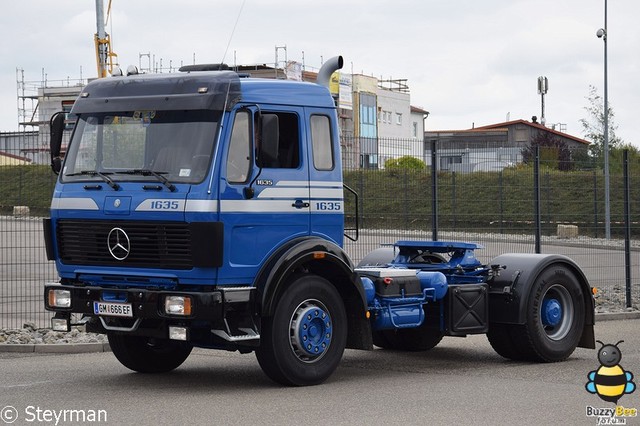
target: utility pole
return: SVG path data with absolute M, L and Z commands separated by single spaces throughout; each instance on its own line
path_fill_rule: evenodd
M 604 28 L 599 29 L 596 34 L 598 38 L 602 38 L 604 43 L 604 144 L 603 148 L 604 152 L 604 168 L 605 190 L 605 237 L 607 240 L 611 239 L 610 197 L 610 182 L 609 159 L 609 126 L 608 122 L 609 118 L 608 99 L 608 77 L 607 54 L 607 0 L 604 0 Z

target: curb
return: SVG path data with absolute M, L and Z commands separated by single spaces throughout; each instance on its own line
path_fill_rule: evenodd
M 631 312 L 627 312 L 607 313 L 596 313 L 595 317 L 596 323 L 600 321 L 624 320 L 640 319 L 640 311 L 635 311 Z
M 47 344 L 12 344 L 0 343 L 0 353 L 38 353 L 61 354 L 76 354 L 83 353 L 112 352 L 108 343 L 69 343 Z M 596 313 L 595 318 L 596 322 L 606 321 L 625 320 L 640 319 L 640 311 L 632 312 L 602 313 Z
M 69 343 L 47 344 L 12 344 L 0 343 L 0 352 L 23 353 L 39 353 L 62 354 L 90 353 L 103 352 L 110 352 L 111 350 L 108 343 Z

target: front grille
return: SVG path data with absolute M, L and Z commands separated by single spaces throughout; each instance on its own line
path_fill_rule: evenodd
M 194 266 L 191 245 L 191 232 L 188 223 L 174 222 L 113 221 L 89 220 L 74 220 L 62 219 L 57 222 L 57 239 L 58 251 L 61 262 L 65 264 L 173 269 L 190 269 Z M 118 242 L 116 234 L 112 234 L 111 244 L 109 240 L 109 233 L 117 227 L 125 232 L 128 238 L 129 248 L 128 252 L 124 248 L 126 239 L 122 237 L 121 246 L 114 249 Z M 110 244 L 114 255 L 109 249 Z

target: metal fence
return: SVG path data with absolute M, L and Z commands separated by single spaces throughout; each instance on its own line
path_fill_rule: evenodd
M 373 249 L 405 239 L 433 239 L 477 242 L 485 247 L 476 254 L 486 264 L 499 254 L 508 252 L 565 254 L 575 260 L 584 270 L 592 286 L 598 287 L 597 305 L 599 310 L 637 308 L 640 295 L 640 167 L 636 158 L 625 166 L 622 158 L 612 155 L 610 183 L 610 239 L 606 239 L 604 175 L 600 168 L 575 160 L 569 171 L 560 171 L 553 153 L 539 152 L 537 163 L 522 164 L 522 156 L 513 162 L 502 161 L 500 155 L 507 147 L 487 147 L 482 150 L 482 167 L 464 162 L 471 156 L 468 150 L 440 149 L 417 140 L 368 139 L 365 144 L 346 139 L 342 152 L 345 183 L 359 194 L 360 229 L 358 242 L 345 240 L 345 248 L 356 263 Z M 50 315 L 43 310 L 42 283 L 58 279 L 53 263 L 46 260 L 40 217 L 46 216 L 55 180 L 47 165 L 0 165 L 0 328 L 21 328 L 26 321 L 48 327 Z M 427 166 L 423 170 L 395 167 L 386 160 L 408 154 L 419 159 Z M 346 192 L 346 227 L 354 226 L 355 205 L 351 196 Z M 23 158 L 23 151 L 0 146 L 0 151 Z

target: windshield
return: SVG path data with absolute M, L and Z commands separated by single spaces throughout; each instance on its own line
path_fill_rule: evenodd
M 170 182 L 181 183 L 197 183 L 203 180 L 207 172 L 215 142 L 219 113 L 208 110 L 162 111 L 147 110 L 119 113 L 81 114 L 68 150 L 62 174 L 63 181 L 90 180 L 102 180 L 108 183 L 128 180 L 159 181 L 166 185 Z

